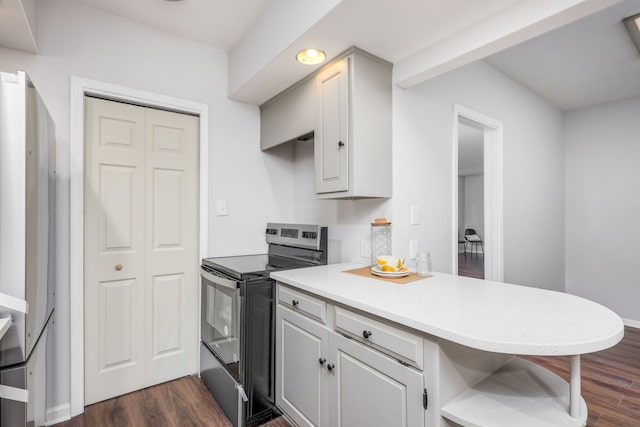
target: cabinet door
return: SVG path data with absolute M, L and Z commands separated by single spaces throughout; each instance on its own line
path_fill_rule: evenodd
M 350 57 L 347 57 L 319 73 L 315 78 L 316 90 L 316 122 L 314 139 L 316 186 L 316 193 L 323 193 L 344 191 L 349 190 L 349 71 Z
M 330 362 L 336 365 L 331 372 L 332 377 L 331 402 L 331 425 L 337 427 L 383 426 L 424 427 L 424 409 L 422 405 L 423 387 L 423 378 L 421 373 L 402 365 L 395 360 L 368 348 L 339 334 L 332 333 L 330 341 Z
M 328 388 L 326 382 L 329 378 L 329 373 L 325 368 L 326 362 L 320 363 L 321 359 L 327 360 L 329 330 L 318 323 L 306 318 L 279 305 L 277 309 L 276 356 L 276 404 L 289 415 L 298 426 L 329 426 L 328 411 Z

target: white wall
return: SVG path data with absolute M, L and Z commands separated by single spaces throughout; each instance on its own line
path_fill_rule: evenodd
M 69 323 L 80 319 L 69 319 L 69 90 L 70 75 L 74 75 L 209 104 L 210 133 L 209 150 L 210 198 L 209 253 L 216 255 L 264 252 L 263 229 L 268 220 L 289 221 L 293 219 L 293 191 L 292 150 L 285 147 L 264 153 L 259 150 L 259 111 L 257 107 L 229 101 L 227 97 L 227 54 L 202 44 L 171 36 L 100 11 L 75 0 L 40 1 L 38 24 L 40 56 L 0 48 L 0 71 L 12 72 L 19 69 L 27 71 L 38 89 L 56 124 L 58 173 L 57 227 L 58 239 L 57 252 L 58 260 L 56 305 L 56 390 L 50 406 L 63 405 L 69 401 Z M 215 217 L 216 199 L 228 199 L 229 217 Z
M 465 208 L 465 176 L 458 176 L 458 240 L 464 240 Z
M 450 272 L 453 252 L 451 235 L 452 219 L 452 152 L 453 104 L 458 103 L 504 123 L 504 280 L 509 282 L 559 290 L 564 290 L 564 257 L 563 124 L 561 111 L 523 86 L 515 82 L 483 62 L 476 62 L 409 89 L 394 88 L 393 100 L 394 180 L 393 210 L 396 220 L 394 231 L 394 250 L 407 246 L 410 239 L 418 239 L 420 248 L 431 251 L 434 271 Z M 421 225 L 409 225 L 409 210 L 412 203 L 420 204 Z
M 504 126 L 504 181 L 505 281 L 564 291 L 564 160 L 562 112 L 546 101 L 483 62 L 477 62 L 409 89 L 393 88 L 393 198 L 386 200 L 329 201 L 321 214 L 316 210 L 323 202 L 314 199 L 312 147 L 295 149 L 295 183 L 294 220 L 300 222 L 320 222 L 330 225 L 330 236 L 339 241 L 341 261 L 364 260 L 360 256 L 360 240 L 370 238 L 370 222 L 377 217 L 385 216 L 393 222 L 393 253 L 409 257 L 409 240 L 418 239 L 419 250 L 431 251 L 434 271 L 450 272 L 453 250 L 451 238 L 452 210 L 452 154 L 453 104 L 458 103 L 502 122 Z M 420 225 L 410 225 L 410 206 L 418 203 L 421 220 Z
M 622 317 L 640 323 L 640 275 L 638 271 L 638 245 L 640 239 L 640 110 L 640 96 L 629 99 L 569 112 L 565 116 L 566 202 L 565 208 L 566 240 L 566 292 L 585 297 L 609 307 Z
M 369 258 L 360 257 L 360 241 L 370 239 L 370 224 L 376 217 L 386 217 L 392 219 L 390 201 L 385 199 L 357 200 L 316 200 L 315 191 L 314 153 L 313 142 L 294 142 L 294 221 L 300 223 L 315 223 L 329 226 L 329 262 L 368 262 Z
M 294 198 L 294 221 L 301 223 L 316 223 L 329 226 L 329 262 L 369 262 L 370 258 L 361 256 L 360 248 L 361 240 L 369 240 L 371 231 L 370 224 L 376 217 L 383 217 L 392 218 L 390 201 L 386 199 L 356 200 L 318 200 L 315 195 L 314 144 L 310 141 L 306 143 L 296 142 L 294 158 L 294 179 L 295 183 Z
M 464 220 L 464 225 L 463 234 L 465 229 L 470 228 L 474 229 L 481 239 L 485 239 L 484 226 L 484 175 L 470 175 L 465 177 L 464 183 L 465 187 L 464 194 L 465 199 L 464 206 L 465 211 Z M 473 246 L 474 251 L 482 252 L 480 246 L 476 244 Z M 471 251 L 472 246 L 468 245 L 468 250 Z

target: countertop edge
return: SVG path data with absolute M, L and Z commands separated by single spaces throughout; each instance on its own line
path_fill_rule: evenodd
M 484 351 L 507 354 L 543 356 L 565 356 L 585 354 L 600 351 L 611 347 L 618 343 L 624 336 L 624 325 L 621 318 L 610 310 L 612 315 L 618 318 L 619 326 L 615 333 L 600 339 L 596 339 L 584 342 L 569 342 L 565 344 L 554 343 L 547 345 L 539 343 L 531 344 L 520 342 L 489 341 L 442 328 L 372 306 L 320 288 L 309 285 L 303 281 L 289 277 L 285 271 L 270 274 L 272 278 L 287 285 L 331 301 L 340 304 L 365 312 L 406 327 L 449 341 L 472 348 Z

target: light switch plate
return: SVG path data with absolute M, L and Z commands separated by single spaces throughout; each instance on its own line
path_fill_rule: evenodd
M 228 214 L 227 204 L 227 200 L 217 200 L 217 215 L 220 216 L 227 216 Z
M 411 225 L 418 225 L 420 221 L 419 212 L 419 205 L 415 204 L 411 205 Z

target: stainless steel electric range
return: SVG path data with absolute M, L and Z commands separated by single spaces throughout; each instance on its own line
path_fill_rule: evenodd
M 265 234 L 269 249 L 267 254 L 208 258 L 203 259 L 201 269 L 202 282 L 201 339 L 201 377 L 234 426 L 255 426 L 270 420 L 277 412 L 274 401 L 275 359 L 275 283 L 270 277 L 270 272 L 327 264 L 327 228 L 317 225 L 285 224 L 268 223 Z

